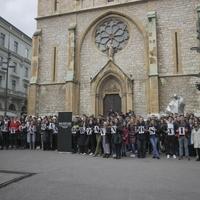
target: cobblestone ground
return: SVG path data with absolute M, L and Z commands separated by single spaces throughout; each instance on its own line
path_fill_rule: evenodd
M 37 174 L 0 188 L 0 200 L 7 200 L 82 200 L 158 200 L 200 200 L 200 162 L 196 162 L 194 158 L 190 160 L 168 160 L 164 157 L 159 160 L 155 160 L 149 157 L 145 159 L 129 158 L 118 160 L 79 155 L 75 155 L 68 153 L 60 154 L 62 153 L 48 151 L 44 152 L 39 150 L 34 151 L 24 150 L 6 150 L 0 152 L 0 171 L 8 170 L 13 171 L 33 173 Z M 4 181 L 11 180 L 14 175 L 4 173 L 0 173 L 1 184 Z

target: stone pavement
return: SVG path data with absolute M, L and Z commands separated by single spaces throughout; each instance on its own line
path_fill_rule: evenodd
M 160 160 L 154 160 L 150 158 L 143 159 L 129 158 L 118 160 L 79 155 L 75 155 L 68 153 L 60 154 L 62 153 L 48 151 L 44 152 L 39 150 L 34 151 L 24 150 L 6 150 L 0 152 L 0 170 L 8 170 L 13 171 L 37 173 L 37 174 L 6 186 L 0 189 L 0 199 L 3 200 L 95 200 L 182 200 L 200 200 L 200 162 L 196 162 L 193 158 L 191 161 L 183 160 L 176 160 L 163 158 Z M 4 181 L 11 177 L 3 175 Z M 2 179 L 1 174 L 0 179 Z

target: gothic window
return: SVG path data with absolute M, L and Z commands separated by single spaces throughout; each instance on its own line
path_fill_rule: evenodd
M 112 18 L 108 18 L 98 25 L 96 29 L 95 36 L 95 41 L 96 45 L 99 49 L 101 51 L 105 53 L 108 51 L 110 45 L 112 45 L 113 48 L 115 53 L 116 53 L 121 50 L 125 47 L 128 41 L 129 37 L 129 33 L 128 28 L 126 23 L 117 18 L 113 17 Z

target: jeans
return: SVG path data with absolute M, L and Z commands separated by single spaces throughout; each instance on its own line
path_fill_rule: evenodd
M 17 136 L 14 132 L 13 134 L 10 134 L 10 142 L 11 148 L 15 147 L 16 149 L 17 143 Z
M 200 148 L 196 148 L 197 156 L 199 160 L 200 158 Z
M 157 147 L 158 142 L 158 138 L 155 136 L 150 136 L 150 140 L 152 147 L 153 151 L 152 152 L 154 157 L 159 157 L 159 153 Z
M 144 158 L 146 155 L 146 138 L 143 136 L 139 137 L 138 137 L 137 141 L 138 155 L 139 158 Z
M 100 134 L 96 134 L 96 146 L 95 155 L 99 155 L 97 154 L 101 155 L 102 154 L 101 147 L 101 135 Z
M 175 135 L 169 136 L 169 134 L 166 138 L 166 153 L 169 155 L 175 155 L 176 149 L 176 136 Z
M 115 144 L 116 156 L 116 158 L 121 158 L 121 150 L 122 144 Z
M 187 157 L 189 156 L 188 145 L 188 139 L 184 136 L 180 136 L 178 140 L 179 142 L 179 156 L 182 157 L 183 155 L 183 147 L 184 149 L 186 158 Z
M 122 147 L 121 152 L 122 150 L 122 156 L 126 156 L 127 148 L 126 149 L 126 144 L 122 143 Z
M 135 144 L 130 144 L 131 146 L 131 150 L 133 154 L 135 154 L 135 150 L 136 150 Z
M 2 146 L 8 148 L 9 146 L 9 139 L 10 137 L 8 132 L 4 132 L 3 134 L 2 132 L 2 137 L 3 143 L 2 141 Z

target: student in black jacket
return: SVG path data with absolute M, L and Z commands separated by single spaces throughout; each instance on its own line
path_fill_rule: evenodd
M 137 125 L 137 142 L 138 154 L 138 158 L 145 158 L 146 156 L 146 148 L 147 136 L 147 132 L 146 125 L 143 118 L 141 116 Z

